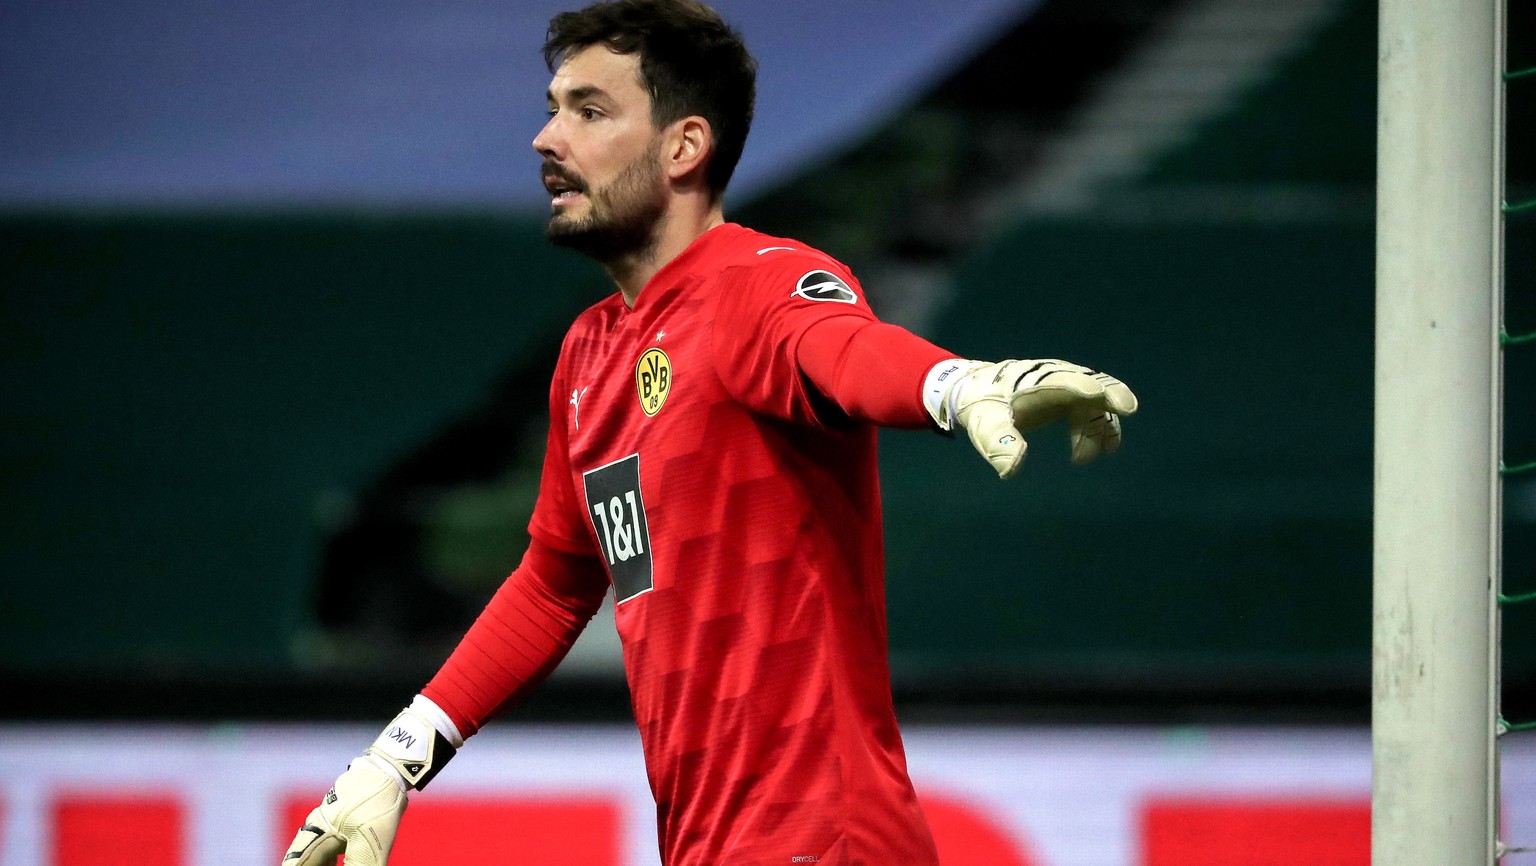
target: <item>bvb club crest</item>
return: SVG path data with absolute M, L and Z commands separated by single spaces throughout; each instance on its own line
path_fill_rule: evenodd
M 658 348 L 650 348 L 642 354 L 637 364 L 635 373 L 637 390 L 641 407 L 647 416 L 654 416 L 659 412 L 669 395 L 672 377 L 670 360 L 666 353 Z

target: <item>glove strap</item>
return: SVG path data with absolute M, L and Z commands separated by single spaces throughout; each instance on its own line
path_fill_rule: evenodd
M 953 436 L 955 408 L 954 404 L 959 384 L 968 374 L 980 366 L 984 366 L 985 362 L 956 358 L 952 358 L 934 365 L 927 374 L 923 384 L 922 397 L 925 408 L 941 432 Z
M 382 760 L 394 768 L 411 788 L 422 790 L 451 759 L 463 741 L 444 713 L 426 698 L 418 696 L 410 707 L 403 710 L 367 749 L 366 754 Z M 446 733 L 439 725 L 447 727 Z

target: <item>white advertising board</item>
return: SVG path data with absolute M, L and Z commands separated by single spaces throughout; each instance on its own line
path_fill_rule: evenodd
M 988 728 L 910 727 L 905 732 L 909 764 L 946 863 L 967 866 L 1239 866 L 1262 863 L 1367 864 L 1369 848 L 1370 740 L 1365 728 Z M 249 866 L 279 863 L 282 848 L 342 767 L 378 732 L 369 726 L 299 724 L 223 726 L 0 726 L 0 863 L 4 866 Z M 476 735 L 428 791 L 414 795 L 391 862 L 395 866 L 463 863 L 558 863 L 564 866 L 641 866 L 658 863 L 652 803 L 634 730 L 616 726 L 523 726 L 506 724 Z M 1506 839 L 1536 839 L 1536 739 L 1505 741 L 1502 761 Z

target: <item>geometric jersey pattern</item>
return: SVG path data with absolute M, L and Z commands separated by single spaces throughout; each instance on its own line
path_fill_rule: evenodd
M 874 427 L 852 423 L 813 394 L 794 363 L 797 341 L 810 325 L 836 315 L 874 319 L 857 281 L 843 264 L 805 245 L 726 224 L 709 231 L 654 275 L 631 309 L 615 294 L 582 313 L 565 338 L 550 393 L 551 437 L 530 534 L 553 549 L 600 558 L 619 594 L 616 618 L 667 866 L 937 863 L 934 845 L 913 791 L 891 703 L 884 601 L 882 541 Z

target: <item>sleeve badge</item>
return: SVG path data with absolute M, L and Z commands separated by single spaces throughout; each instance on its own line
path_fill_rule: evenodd
M 792 295 L 813 301 L 834 302 L 853 304 L 857 303 L 857 297 L 853 290 L 837 276 L 825 270 L 815 270 L 805 274 L 798 280 L 796 288 Z

